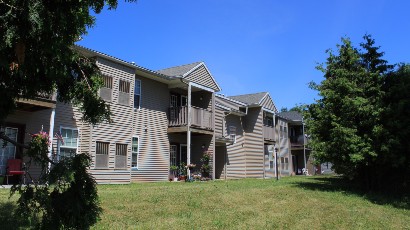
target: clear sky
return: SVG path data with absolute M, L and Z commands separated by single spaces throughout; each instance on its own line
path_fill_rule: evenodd
M 291 0 L 287 1 L 267 0 L 140 0 L 136 3 L 125 3 L 119 0 L 120 4 L 114 12 L 105 10 L 96 16 L 98 22 L 78 44 L 119 58 L 153 70 L 156 70 L 203 60 L 222 89 L 221 93 L 229 96 L 268 91 L 273 99 L 278 109 L 285 107 L 291 108 L 298 103 L 311 103 L 318 97 L 316 92 L 309 89 L 307 85 L 310 81 L 321 82 L 323 74 L 314 68 L 318 64 L 326 61 L 325 49 L 334 48 L 342 36 L 350 37 L 355 45 L 361 42 L 365 33 L 370 33 L 385 53 L 384 58 L 392 64 L 400 62 L 410 63 L 410 0 Z

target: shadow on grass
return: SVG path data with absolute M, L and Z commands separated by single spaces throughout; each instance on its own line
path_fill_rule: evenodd
M 331 192 L 342 192 L 346 194 L 351 194 L 360 196 L 366 199 L 375 204 L 384 205 L 390 205 L 396 208 L 405 209 L 410 210 L 410 199 L 409 195 L 397 194 L 380 193 L 370 192 L 366 192 L 362 190 L 359 186 L 353 183 L 342 177 L 332 176 L 334 177 L 314 177 L 308 178 L 304 181 L 293 182 L 295 185 L 302 188 L 311 190 Z
M 31 228 L 33 224 L 30 223 L 29 218 L 25 218 L 17 217 L 14 214 L 15 211 L 17 207 L 16 203 L 9 201 L 5 201 L 7 202 L 0 202 L 0 229 L 4 230 L 19 229 L 27 229 Z

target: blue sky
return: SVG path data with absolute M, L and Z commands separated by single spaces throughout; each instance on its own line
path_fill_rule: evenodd
M 133 61 L 141 66 L 154 70 L 200 61 L 204 61 L 214 77 L 222 88 L 222 93 L 227 96 L 268 91 L 278 108 L 291 107 L 298 103 L 311 103 L 318 97 L 316 92 L 309 89 L 307 85 L 310 81 L 321 82 L 323 74 L 314 68 L 318 64 L 326 61 L 325 49 L 334 48 L 342 36 L 350 37 L 354 44 L 360 43 L 365 32 L 371 34 L 385 54 L 384 58 L 391 63 L 410 62 L 410 1 L 404 0 L 317 0 L 313 1 L 299 0 L 280 1 L 272 0 L 140 0 L 136 3 L 125 3 L 119 0 L 119 7 L 114 11 L 105 10 L 96 16 L 96 24 L 78 44 L 129 61 Z

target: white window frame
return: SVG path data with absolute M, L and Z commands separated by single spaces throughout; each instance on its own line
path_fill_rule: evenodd
M 136 135 L 133 135 L 131 141 L 131 169 L 134 170 L 138 170 L 139 164 L 139 154 L 140 146 L 141 140 L 140 142 L 140 137 Z M 138 142 L 137 140 L 138 148 L 136 153 L 137 157 L 136 166 L 133 166 L 133 153 L 134 155 L 133 148 L 133 139 L 136 138 L 137 138 Z
M 75 149 L 76 154 L 77 154 L 80 138 L 80 130 L 79 128 L 75 128 L 66 126 L 60 126 L 60 127 L 59 131 L 62 138 L 64 139 L 64 137 L 62 135 L 62 129 L 73 130 L 71 131 L 76 130 L 77 132 L 77 144 L 75 148 L 70 146 L 66 146 L 62 145 L 60 140 L 57 139 L 57 150 L 58 148 L 57 160 L 59 161 L 61 156 L 60 152 L 61 148 Z
M 142 81 L 139 79 L 135 79 L 134 82 L 134 91 L 133 104 L 134 110 L 139 110 L 141 109 L 142 93 Z M 137 107 L 136 108 L 135 100 L 135 96 L 138 95 L 139 97 L 139 103 Z M 136 92 L 136 84 L 137 86 L 136 82 L 138 81 L 139 83 L 139 93 Z

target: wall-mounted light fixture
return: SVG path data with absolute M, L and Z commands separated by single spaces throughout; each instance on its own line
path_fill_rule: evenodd
M 149 126 L 145 125 L 144 130 L 145 133 L 147 133 L 148 129 L 148 127 Z
M 205 144 L 202 144 L 201 148 L 204 149 L 205 148 Z

